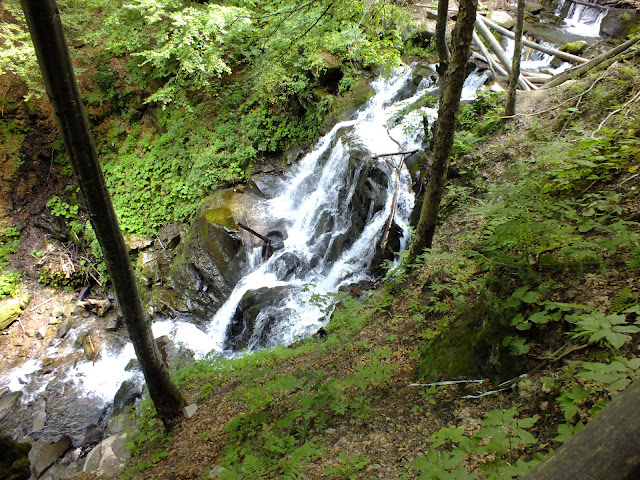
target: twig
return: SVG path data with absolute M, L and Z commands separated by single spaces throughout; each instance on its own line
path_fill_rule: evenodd
M 464 380 L 442 381 L 423 384 L 419 383 L 412 383 L 407 386 L 443 386 L 459 384 L 466 383 L 483 383 L 485 380 L 479 379 L 477 380 Z
M 638 177 L 640 174 L 640 173 L 636 173 L 620 183 L 619 186 L 620 186 L 629 181 L 633 179 L 634 178 Z
M 373 159 L 375 159 L 383 157 L 398 155 L 407 155 L 415 153 L 419 151 L 418 149 L 414 149 L 416 150 L 408 151 L 402 151 L 393 153 L 381 154 L 370 157 Z
M 32 312 L 43 306 L 48 303 L 52 301 L 53 300 L 53 296 L 52 298 L 49 298 L 49 299 L 42 302 L 31 309 L 30 312 Z
M 619 108 L 609 113 L 602 121 L 599 125 L 597 129 L 591 134 L 590 138 L 593 138 L 597 132 L 601 129 L 606 122 L 608 120 L 614 115 L 618 113 L 623 110 L 626 106 L 631 104 L 635 102 L 639 99 L 640 99 L 640 90 L 634 97 Z
M 167 250 L 166 249 L 162 241 L 158 235 L 156 235 L 156 237 L 158 240 L 163 250 Z

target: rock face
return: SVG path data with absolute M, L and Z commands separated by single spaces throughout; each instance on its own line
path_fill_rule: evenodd
M 212 316 L 226 299 L 246 270 L 246 259 L 245 246 L 256 246 L 266 244 L 261 238 L 241 226 L 247 227 L 262 236 L 269 238 L 274 246 L 286 236 L 281 219 L 267 216 L 261 204 L 264 199 L 256 189 L 229 188 L 215 193 L 205 199 L 175 259 L 171 273 L 175 290 L 178 298 L 184 299 L 187 311 L 204 319 Z
M 92 450 L 87 456 L 83 470 L 83 472 L 94 472 L 101 475 L 111 477 L 122 469 L 126 461 L 129 456 L 129 452 L 124 448 L 127 441 L 127 433 L 121 433 L 109 437 L 105 439 Z
M 71 448 L 71 439 L 65 435 L 56 442 L 46 445 L 36 453 L 32 451 L 33 455 L 30 454 L 30 457 L 34 473 L 39 478 L 49 467 L 61 457 L 62 457 L 65 452 Z

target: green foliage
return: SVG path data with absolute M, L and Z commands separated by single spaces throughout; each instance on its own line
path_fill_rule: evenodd
M 363 469 L 367 466 L 369 458 L 368 456 L 350 456 L 343 452 L 339 454 L 338 459 L 341 465 L 333 467 L 328 467 L 323 470 L 323 474 L 326 475 L 336 474 L 345 479 L 354 479 L 358 477 L 358 473 L 357 472 Z
M 537 423 L 538 417 L 517 418 L 517 408 L 513 408 L 506 410 L 492 410 L 481 424 L 481 428 L 470 438 L 464 435 L 464 429 L 446 426 L 426 439 L 431 445 L 426 455 L 415 459 L 414 468 L 420 472 L 419 479 L 433 479 L 452 480 L 462 478 L 478 478 L 478 474 L 483 478 L 518 478 L 530 470 L 541 461 L 542 455 L 535 454 L 533 460 L 526 462 L 520 459 L 516 462 L 512 461 L 514 451 L 534 445 L 537 441 L 529 431 Z M 478 470 L 468 474 L 465 464 L 472 456 L 486 456 L 486 463 L 479 465 Z
M 622 390 L 637 377 L 640 366 L 640 358 L 627 359 L 623 357 L 614 357 L 610 363 L 590 362 L 584 362 L 582 365 L 582 370 L 578 372 L 578 377 L 583 379 L 590 380 L 606 385 L 606 389 L 611 392 Z
M 592 312 L 592 313 L 581 315 L 576 318 L 575 328 L 571 335 L 574 338 L 585 339 L 590 343 L 600 342 L 616 350 L 620 349 L 626 341 L 626 334 L 640 332 L 640 328 L 634 325 L 627 325 L 626 315 L 618 314 L 612 314 L 606 315 L 601 312 Z
M 19 1 L 15 0 L 7 0 L 2 6 L 14 23 L 5 22 L 0 23 L 0 43 L 2 47 L 0 51 L 0 74 L 11 72 L 15 73 L 26 83 L 28 90 L 27 99 L 34 95 L 41 97 L 44 93 L 43 84 L 34 50 Z
M 0 273 L 0 298 L 11 296 L 18 292 L 21 284 L 22 278 L 22 274 L 14 270 L 9 270 L 7 271 L 3 270 Z

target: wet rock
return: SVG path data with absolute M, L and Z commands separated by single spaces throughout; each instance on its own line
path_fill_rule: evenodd
M 70 437 L 65 435 L 56 442 L 46 445 L 32 456 L 30 453 L 29 457 L 36 477 L 39 477 L 70 448 L 72 443 Z
M 146 284 L 149 285 L 159 283 L 168 276 L 170 269 L 170 255 L 163 251 L 162 250 L 156 251 L 147 250 L 139 253 L 137 265 Z
M 282 230 L 278 226 L 281 221 L 264 214 L 260 204 L 263 200 L 262 196 L 240 187 L 235 187 L 218 191 L 205 199 L 178 251 L 171 272 L 176 293 L 179 297 L 184 298 L 188 311 L 202 318 L 210 318 L 227 298 L 236 284 L 245 272 L 245 246 L 260 246 L 264 244 L 262 239 L 237 226 L 241 223 L 263 236 L 267 236 L 270 232 Z
M 72 318 L 65 318 L 65 319 L 59 326 L 55 335 L 59 338 L 64 338 L 68 333 L 71 330 L 73 322 Z
M 243 296 L 229 324 L 225 337 L 224 348 L 238 351 L 246 349 L 262 348 L 275 346 L 271 333 L 281 321 L 286 320 L 291 312 L 286 308 L 282 308 L 289 298 L 290 287 L 278 287 L 272 288 L 265 287 L 254 290 L 249 290 Z
M 190 225 L 183 223 L 177 222 L 163 227 L 158 232 L 157 237 L 159 246 L 165 251 L 169 250 L 170 251 L 175 249 L 179 244 L 182 238 L 187 234 Z
M 7 480 L 25 480 L 29 479 L 31 475 L 29 458 L 28 456 L 31 446 L 28 442 L 19 443 L 9 436 L 3 435 L 0 438 L 0 478 Z
M 112 309 L 104 318 L 104 327 L 106 331 L 113 332 L 117 331 L 121 329 L 123 324 L 123 317 L 119 313 Z
M 22 392 L 19 391 L 15 392 L 10 392 L 6 389 L 0 396 L 0 420 L 4 419 L 8 415 L 12 409 L 16 404 L 18 400 L 22 395 Z
M 187 364 L 193 363 L 195 360 L 195 353 L 182 345 L 176 344 L 168 335 L 164 335 L 155 339 L 164 362 L 169 368 L 177 369 Z
M 272 269 L 276 276 L 279 280 L 286 281 L 296 277 L 302 278 L 309 270 L 310 268 L 307 263 L 292 252 L 285 252 L 273 261 Z
M 160 286 L 155 286 L 146 293 L 143 300 L 148 312 L 150 316 L 153 316 L 162 314 L 174 317 L 180 314 L 190 312 L 187 304 L 182 297 L 179 297 L 174 289 Z
M 32 429 L 33 433 L 43 429 L 45 425 L 46 419 L 46 409 L 44 405 L 38 412 L 35 417 L 33 421 Z
M 437 80 L 437 74 L 435 69 L 432 65 L 428 64 L 420 63 L 412 70 L 412 80 L 415 86 L 418 86 L 425 78 L 435 84 Z
M 138 382 L 130 380 L 125 380 L 120 386 L 114 398 L 113 409 L 113 414 L 115 415 L 125 410 L 129 406 L 134 404 L 142 395 L 142 385 Z
M 640 23 L 640 12 L 636 9 L 608 8 L 607 13 L 602 20 L 600 28 L 600 35 L 601 35 L 613 38 L 624 38 L 629 34 L 632 29 Z

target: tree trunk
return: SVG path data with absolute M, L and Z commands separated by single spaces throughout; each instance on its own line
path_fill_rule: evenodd
M 518 0 L 515 33 L 515 41 L 511 70 L 509 78 L 509 82 L 507 100 L 505 111 L 505 116 L 512 116 L 515 114 L 516 94 L 518 80 L 520 73 L 520 66 L 522 46 L 522 38 L 524 23 L 525 0 Z
M 636 380 L 620 394 L 580 431 L 549 457 L 525 476 L 522 480 L 632 480 L 640 478 L 640 408 L 640 381 Z
M 452 53 L 446 79 L 446 83 L 443 100 L 440 104 L 438 115 L 438 127 L 434 144 L 430 176 L 422 207 L 420 218 L 409 257 L 414 257 L 418 255 L 426 248 L 431 247 L 437 221 L 440 204 L 443 194 L 447 173 L 450 154 L 453 142 L 457 111 L 466 74 L 467 63 L 470 53 L 470 47 L 474 25 L 476 18 L 477 0 L 460 0 L 457 22 L 452 34 Z
M 124 320 L 148 387 L 150 395 L 159 416 L 168 429 L 181 412 L 186 402 L 170 377 L 151 332 L 150 321 L 144 307 L 131 263 L 97 156 L 87 117 L 81 100 L 55 0 L 21 0 L 48 94 L 54 109 L 59 129 L 70 157 L 74 172 L 86 203 L 92 226 L 102 249 L 107 267 L 123 312 Z

